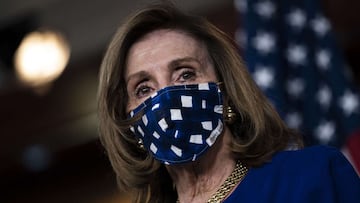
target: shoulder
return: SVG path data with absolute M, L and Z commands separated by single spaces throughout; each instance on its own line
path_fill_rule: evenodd
M 335 160 L 340 159 L 345 159 L 345 158 L 339 150 L 333 147 L 325 146 L 313 146 L 297 150 L 287 150 L 279 152 L 275 154 L 270 162 L 282 162 L 284 161 L 289 162 L 293 162 L 297 165 L 301 164 L 305 164 L 308 166 L 316 163 L 316 166 L 319 166 L 320 162 L 326 164 Z
M 276 168 L 276 170 L 283 170 L 284 173 L 298 174 L 302 174 L 307 173 L 310 178 L 310 174 L 320 175 L 324 176 L 329 175 L 333 176 L 338 174 L 340 172 L 337 170 L 342 170 L 347 173 L 350 172 L 350 174 L 355 173 L 351 165 L 344 156 L 337 148 L 326 146 L 314 146 L 310 147 L 307 147 L 303 149 L 287 151 L 282 151 L 275 154 L 270 162 L 265 164 L 264 167 Z
M 351 165 L 341 152 L 336 148 L 324 146 L 314 146 L 298 150 L 288 151 L 282 151 L 277 153 L 273 156 L 272 160 L 257 168 L 252 168 L 249 174 L 249 178 L 253 178 L 257 179 L 260 177 L 270 185 L 268 186 L 275 185 L 297 189 L 305 190 L 330 191 L 335 187 L 339 191 L 352 187 L 360 194 L 360 179 Z
M 314 158 L 325 157 L 337 156 L 341 154 L 341 153 L 338 149 L 333 147 L 320 145 L 316 145 L 316 146 L 305 147 L 305 148 L 294 150 L 286 150 L 278 152 L 274 157 L 279 156 L 290 156 L 305 157 L 309 157 L 309 156 Z M 317 156 L 312 156 L 315 155 Z
M 349 203 L 356 202 L 360 202 L 360 180 L 352 167 L 340 151 L 335 148 L 323 146 L 315 146 L 298 150 L 288 151 L 282 151 L 275 154 L 271 160 L 259 167 L 251 168 L 246 176 L 231 197 L 229 202 L 240 202 L 240 200 L 244 202 L 269 202 L 273 203 L 282 202 L 298 203 L 303 202 L 315 203 L 336 202 Z
M 269 181 L 281 186 L 292 188 L 292 190 L 306 192 L 304 193 L 312 194 L 316 191 L 318 193 L 315 197 L 325 200 L 321 202 L 326 202 L 332 198 L 336 198 L 343 201 L 339 202 L 355 202 L 352 200 L 360 201 L 360 179 L 351 165 L 345 157 L 337 148 L 325 146 L 314 146 L 292 151 L 281 151 L 274 155 L 272 160 L 263 166 L 263 169 L 259 169 L 259 171 L 271 173 L 276 180 Z M 315 198 L 312 195 L 308 195 L 307 198 Z
M 352 167 L 340 151 L 333 147 L 321 146 L 314 146 L 296 150 L 287 150 L 278 152 L 274 154 L 271 160 L 258 167 L 251 168 L 248 175 L 250 178 L 261 179 L 271 182 L 283 183 L 292 182 L 290 181 L 298 182 L 298 181 L 310 183 L 314 181 L 318 182 L 323 181 L 331 181 L 328 179 L 333 177 L 332 173 L 340 168 L 342 170 L 346 170 L 351 172 L 350 174 L 354 173 Z M 340 172 L 336 172 L 337 175 Z

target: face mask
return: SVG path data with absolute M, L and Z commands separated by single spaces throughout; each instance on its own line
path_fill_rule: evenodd
M 137 138 L 141 140 L 144 146 L 149 152 L 153 154 L 154 158 L 165 164 L 170 164 L 185 163 L 190 161 L 194 161 L 208 149 L 216 140 L 223 130 L 223 107 L 222 94 L 216 83 L 204 83 L 200 84 L 183 85 L 175 86 L 170 86 L 160 90 L 131 112 L 129 117 L 133 117 L 138 114 L 142 114 L 141 118 L 134 123 L 130 128 Z

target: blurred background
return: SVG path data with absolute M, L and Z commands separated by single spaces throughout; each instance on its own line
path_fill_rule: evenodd
M 128 202 L 129 194 L 122 194 L 117 191 L 114 173 L 98 139 L 96 108 L 97 79 L 102 56 L 111 37 L 125 16 L 151 1 L 141 0 L 89 0 L 0 0 L 0 198 L 0 202 L 16 203 L 21 202 L 35 203 L 50 202 L 76 202 L 97 203 Z M 360 2 L 353 0 L 324 0 L 322 3 L 324 11 L 334 28 L 336 37 L 354 76 L 355 80 L 359 82 L 360 24 Z M 233 0 L 179 0 L 174 2 L 182 9 L 203 15 L 231 36 L 235 36 L 236 31 L 241 25 Z M 31 53 L 38 52 L 44 54 L 39 57 L 35 55 L 26 55 L 26 42 L 35 44 L 37 48 L 29 49 Z M 57 69 L 45 73 L 36 67 L 57 67 Z

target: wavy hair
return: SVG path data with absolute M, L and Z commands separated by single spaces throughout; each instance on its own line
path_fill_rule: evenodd
M 134 192 L 134 202 L 175 202 L 177 197 L 170 177 L 165 168 L 148 153 L 138 147 L 136 139 L 129 130 L 129 121 L 127 120 L 126 107 L 128 99 L 124 77 L 127 55 L 131 46 L 144 35 L 155 30 L 162 29 L 178 30 L 191 36 L 205 45 L 216 70 L 219 81 L 223 82 L 223 89 L 230 105 L 235 109 L 237 116 L 235 122 L 227 125 L 233 134 L 231 148 L 235 156 L 249 167 L 256 167 L 269 160 L 275 152 L 285 149 L 291 141 L 301 147 L 302 142 L 298 135 L 288 128 L 254 82 L 247 70 L 232 40 L 205 19 L 201 17 L 187 14 L 168 4 L 160 4 L 147 7 L 130 16 L 118 30 L 111 41 L 101 64 L 98 94 L 98 113 L 100 125 L 100 139 L 107 152 L 108 157 L 117 176 L 117 181 L 120 189 Z

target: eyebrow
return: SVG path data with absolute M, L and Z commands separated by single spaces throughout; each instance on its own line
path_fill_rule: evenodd
M 203 64 L 196 58 L 192 57 L 185 57 L 183 58 L 175 59 L 171 61 L 168 65 L 169 68 L 172 69 L 176 68 L 177 67 L 185 62 L 195 62 L 199 64 Z M 137 72 L 129 76 L 126 80 L 126 84 L 128 84 L 129 81 L 134 78 L 139 78 L 150 77 L 150 75 L 146 70 L 142 70 L 142 71 Z
M 191 57 L 186 57 L 182 58 L 176 59 L 170 62 L 169 67 L 172 68 L 176 67 L 180 65 L 185 62 L 195 62 L 199 64 L 201 64 L 201 63 L 197 58 Z
M 126 82 L 126 86 L 127 85 L 129 81 L 133 78 L 144 78 L 149 76 L 148 72 L 143 70 L 138 72 L 137 72 L 131 75 L 127 78 L 125 82 Z

